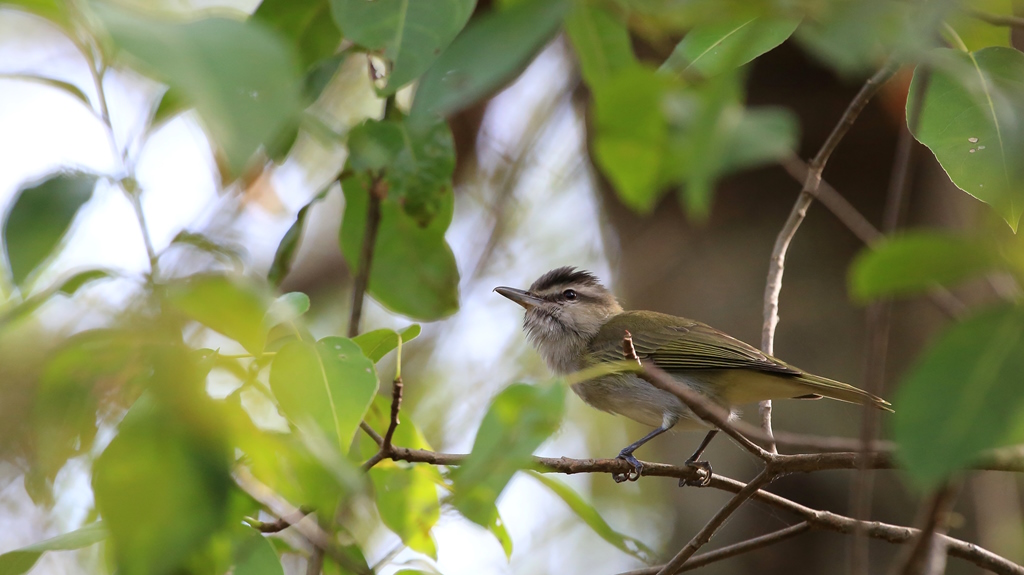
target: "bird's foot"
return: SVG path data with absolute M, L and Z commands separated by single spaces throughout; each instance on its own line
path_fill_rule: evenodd
M 679 483 L 679 487 L 688 486 L 706 487 L 711 483 L 712 475 L 712 467 L 710 463 L 706 461 L 686 460 L 685 465 L 689 467 L 694 468 L 698 471 L 698 479 L 680 479 Z
M 631 452 L 627 452 L 623 451 L 616 457 L 625 461 L 631 465 L 633 469 L 629 472 L 625 473 L 613 473 L 612 475 L 615 482 L 620 483 L 627 481 L 637 481 L 642 473 L 643 465 L 640 461 L 633 456 Z

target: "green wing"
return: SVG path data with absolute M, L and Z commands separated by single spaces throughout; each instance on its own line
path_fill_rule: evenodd
M 748 369 L 783 375 L 800 376 L 802 372 L 761 352 L 754 347 L 699 322 L 656 312 L 641 311 L 622 313 L 606 323 L 592 341 L 589 351 L 592 359 L 596 362 L 616 361 L 623 359 L 622 340 L 627 330 L 631 332 L 635 349 L 640 359 L 650 359 L 659 367 L 667 371 L 681 371 L 711 369 Z

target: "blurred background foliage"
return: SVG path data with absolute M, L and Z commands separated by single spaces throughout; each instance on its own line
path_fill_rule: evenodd
M 866 77 L 887 63 L 898 68 L 837 150 L 824 177 L 872 222 L 883 212 L 898 134 L 909 125 L 917 141 L 902 232 L 865 248 L 832 214 L 816 206 L 790 250 L 776 354 L 817 373 L 862 385 L 865 353 L 862 304 L 897 297 L 884 393 L 898 409 L 882 432 L 897 441 L 905 470 L 879 473 L 873 518 L 909 525 L 921 494 L 967 465 L 984 449 L 1024 442 L 1024 311 L 1020 306 L 1024 248 L 1015 233 L 1024 207 L 1024 59 L 1011 0 L 905 2 L 890 0 L 194 0 L 128 1 L 0 0 L 0 198 L 3 208 L 0 282 L 0 573 L 301 573 L 315 559 L 309 542 L 290 528 L 268 538 L 254 528 L 275 520 L 251 489 L 251 478 L 309 514 L 337 546 L 323 572 L 615 573 L 673 553 L 727 497 L 651 478 L 620 486 L 603 477 L 519 474 L 532 453 L 603 458 L 640 431 L 627 422 L 588 410 L 551 377 L 519 332 L 520 311 L 488 292 L 497 284 L 524 286 L 553 266 L 571 264 L 596 271 L 627 306 L 698 318 L 752 343 L 758 337 L 766 266 L 774 239 L 799 188 L 778 165 L 815 154 Z M 952 534 L 1024 562 L 1021 480 L 1008 473 L 972 472 L 956 508 Z M 841 568 L 844 538 L 817 532 L 705 569 L 709 572 L 826 573 Z M 394 443 L 404 447 L 472 453 L 460 469 L 384 460 L 364 475 L 358 467 L 378 449 L 360 422 L 382 434 L 390 421 L 391 383 L 402 373 L 406 399 Z M 855 437 L 860 412 L 843 404 L 778 404 L 777 428 Z M 845 512 L 851 474 L 832 472 L 781 479 L 772 488 L 809 506 Z M 781 527 L 787 518 L 751 503 L 715 539 L 718 544 Z M 724 440 L 709 450 L 717 472 L 747 478 L 756 462 Z M 678 435 L 653 443 L 644 458 L 680 463 L 697 437 Z M 941 285 L 967 304 L 955 322 L 918 296 Z M 871 557 L 882 569 L 897 551 L 877 543 Z

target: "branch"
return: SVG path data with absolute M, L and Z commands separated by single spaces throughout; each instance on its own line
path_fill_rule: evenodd
M 348 328 L 348 337 L 355 337 L 359 332 L 359 326 L 363 308 L 364 297 L 367 290 L 372 262 L 381 216 L 381 202 L 387 191 L 387 183 L 383 181 L 383 178 L 378 176 L 373 179 L 369 191 L 369 199 L 366 219 L 358 266 L 358 270 L 353 287 L 353 297 Z
M 716 562 L 769 546 L 775 543 L 783 541 L 809 530 L 811 526 L 808 522 L 804 521 L 785 528 L 724 547 L 720 549 L 694 556 L 685 562 L 675 573 L 683 572 L 696 569 Z M 656 575 L 662 567 L 656 566 L 622 573 L 619 575 Z
M 285 520 L 296 517 L 300 513 L 300 509 L 291 504 L 269 487 L 258 480 L 247 468 L 238 466 L 233 474 L 235 480 L 239 487 L 277 516 Z M 332 537 L 313 521 L 298 521 L 289 524 L 313 545 L 322 551 L 344 568 L 360 575 L 373 575 L 370 571 L 354 562 L 332 541 Z
M 641 362 L 635 351 L 630 333 L 626 330 L 623 342 L 623 350 L 625 357 L 638 363 L 640 367 L 636 374 L 655 387 L 674 395 L 681 401 L 698 417 L 703 421 L 719 428 L 735 440 L 745 449 L 766 462 L 773 460 L 773 455 L 754 443 L 735 428 L 729 420 L 730 412 L 726 409 L 712 402 L 698 392 L 681 383 L 653 364 L 645 364 Z
M 897 71 L 898 66 L 891 60 L 870 78 L 847 107 L 842 117 L 811 162 L 802 190 L 775 242 L 772 253 L 765 290 L 761 350 L 769 355 L 773 355 L 775 330 L 779 321 L 778 311 L 786 254 L 794 236 L 820 187 L 822 173 L 829 158 L 867 103 L 887 80 Z M 761 426 L 766 435 L 771 436 L 771 400 L 760 403 Z M 771 443 L 769 451 L 775 452 L 775 446 Z
M 385 435 L 379 443 L 379 450 L 373 457 L 363 464 L 362 469 L 367 471 L 381 461 L 392 456 L 395 448 L 392 444 L 393 437 L 399 423 L 399 415 L 403 394 L 403 383 L 400 376 L 394 379 L 392 391 L 392 399 L 389 426 Z
M 1013 16 L 1009 16 L 999 15 L 973 9 L 967 9 L 966 11 L 969 15 L 992 25 L 1019 28 L 1024 28 L 1024 18 Z
M 911 546 L 900 571 L 901 575 L 939 575 L 944 572 L 946 549 L 938 535 L 944 535 L 947 529 L 948 517 L 954 505 L 960 489 L 960 485 L 947 482 L 936 491 L 928 500 L 924 516 L 923 527 Z
M 251 527 L 262 533 L 276 533 L 284 530 L 302 520 L 306 516 L 316 511 L 311 507 L 307 506 L 300 506 L 297 513 L 293 516 L 286 518 L 280 518 L 272 522 L 264 522 L 248 517 L 244 519 L 244 522 Z

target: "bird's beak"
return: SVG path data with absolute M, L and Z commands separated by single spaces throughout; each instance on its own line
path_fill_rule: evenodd
M 543 300 L 534 296 L 527 291 L 508 287 L 501 286 L 494 288 L 494 291 L 516 303 L 528 310 L 544 302 Z

